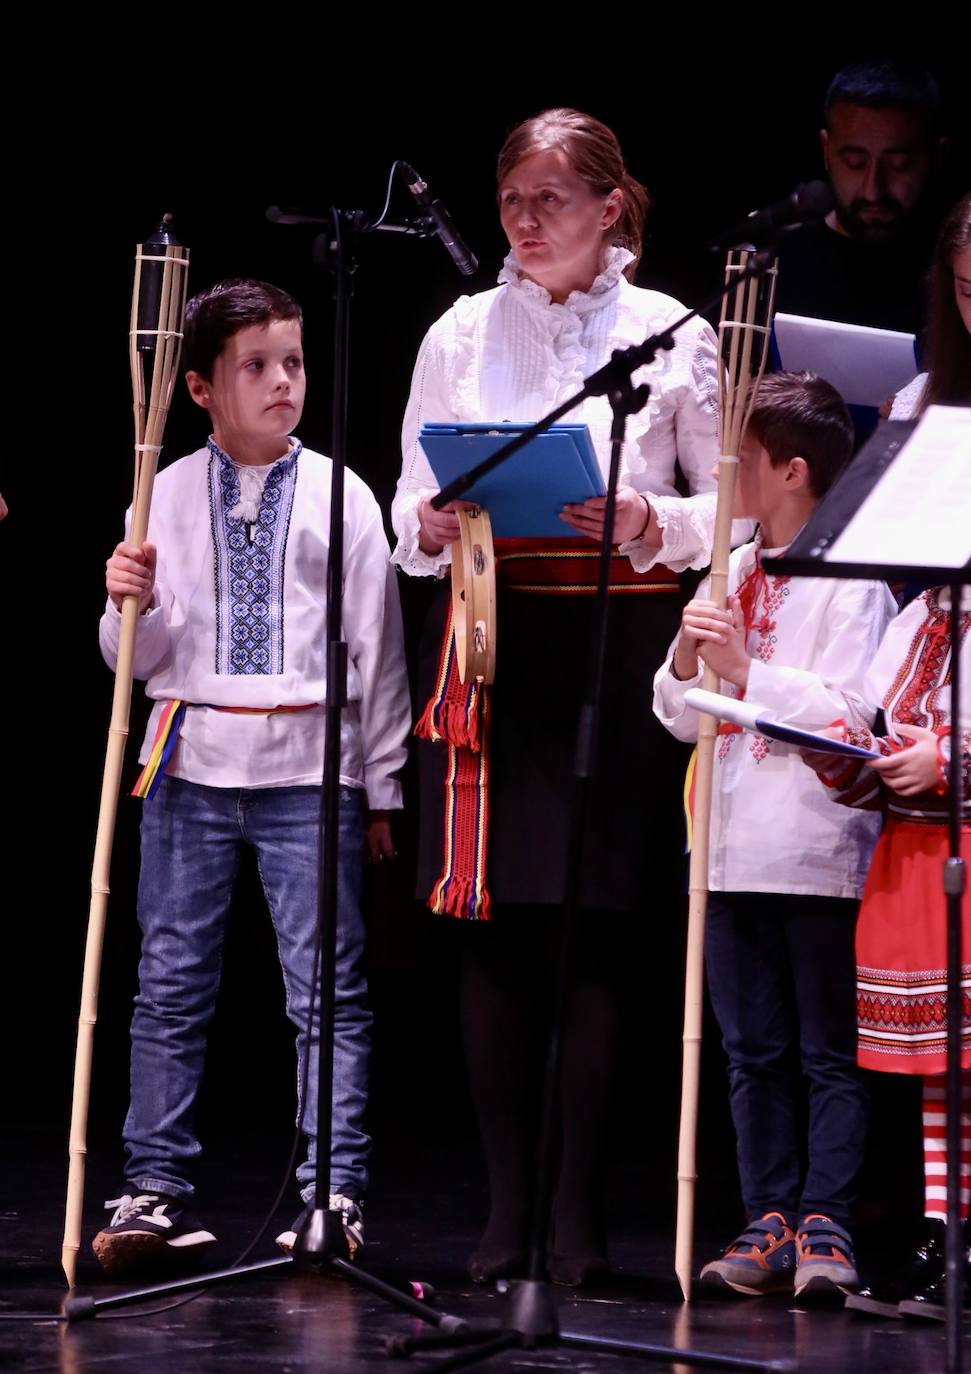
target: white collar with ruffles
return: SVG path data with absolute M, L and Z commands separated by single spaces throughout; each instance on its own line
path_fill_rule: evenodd
M 604 307 L 616 296 L 624 270 L 635 257 L 628 249 L 611 244 L 606 250 L 603 269 L 595 278 L 588 291 L 572 291 L 564 303 L 553 303 L 549 293 L 544 287 L 522 275 L 522 270 L 512 250 L 506 257 L 497 279 L 500 284 L 507 285 L 521 293 L 524 300 L 544 308 L 558 308 L 578 315 Z

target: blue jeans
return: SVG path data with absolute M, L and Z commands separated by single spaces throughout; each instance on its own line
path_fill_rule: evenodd
M 313 1196 L 316 1167 L 318 1020 L 315 1014 L 306 1084 L 303 1072 L 317 914 L 319 788 L 309 786 L 239 789 L 209 787 L 166 776 L 155 798 L 143 804 L 138 912 L 143 937 L 132 1027 L 131 1100 L 123 1134 L 127 1153 L 126 1180 L 143 1191 L 161 1192 L 186 1200 L 194 1196 L 189 1171 L 201 1148 L 193 1130 L 194 1107 L 204 1065 L 208 1028 L 214 1012 L 231 897 L 243 848 L 253 847 L 276 936 L 286 992 L 286 1013 L 297 1029 L 298 1113 L 305 1100 L 303 1127 L 308 1140 L 308 1157 L 296 1170 L 304 1201 Z M 366 1191 L 370 1139 L 363 1131 L 371 1024 L 363 966 L 364 930 L 360 901 L 364 848 L 364 792 L 341 787 L 330 1190 L 360 1199 Z
M 856 1062 L 856 1001 L 854 940 L 857 901 L 808 895 L 717 892 L 710 895 L 706 926 L 705 957 L 709 992 L 729 1062 L 730 1097 L 743 1202 L 750 1218 L 778 1209 L 793 1217 L 818 1212 L 846 1225 L 864 1148 L 868 1114 L 867 1090 Z M 808 1083 L 807 1165 L 803 1177 L 800 1120 L 801 1077 Z

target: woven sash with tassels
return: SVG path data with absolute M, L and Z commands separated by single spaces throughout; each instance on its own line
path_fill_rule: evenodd
M 426 901 L 432 911 L 464 919 L 488 920 L 492 905 L 487 884 L 490 687 L 478 682 L 460 683 L 450 604 L 444 632 L 435 689 L 415 728 L 416 737 L 443 744 L 446 748 L 443 869 Z M 579 547 L 576 539 L 542 542 L 524 539 L 499 539 L 495 545 L 497 577 L 505 592 L 592 596 L 596 591 L 599 551 L 590 545 Z M 678 589 L 678 576 L 663 566 L 656 566 L 647 573 L 636 573 L 627 557 L 615 552 L 611 560 L 610 594 L 670 594 Z

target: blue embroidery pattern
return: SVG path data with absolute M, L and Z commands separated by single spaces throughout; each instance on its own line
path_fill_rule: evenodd
M 209 495 L 215 569 L 216 631 L 216 674 L 257 675 L 282 674 L 284 662 L 284 560 L 297 476 L 297 460 L 302 447 L 298 441 L 290 454 L 272 467 L 265 481 L 258 517 L 252 526 L 228 514 L 239 501 L 240 483 L 236 467 L 210 437 Z

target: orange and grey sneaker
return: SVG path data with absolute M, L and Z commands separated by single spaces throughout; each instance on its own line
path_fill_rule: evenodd
M 720 1258 L 707 1264 L 701 1271 L 700 1282 L 713 1287 L 728 1288 L 739 1293 L 756 1296 L 774 1292 L 792 1292 L 796 1262 L 796 1239 L 790 1223 L 782 1212 L 772 1211 L 753 1221 L 726 1249 Z
M 851 1238 L 846 1229 L 824 1214 L 809 1214 L 800 1220 L 796 1234 L 797 1258 L 796 1264 L 795 1295 L 825 1298 L 840 1297 L 854 1293 L 859 1287 L 859 1277 L 856 1266 Z

